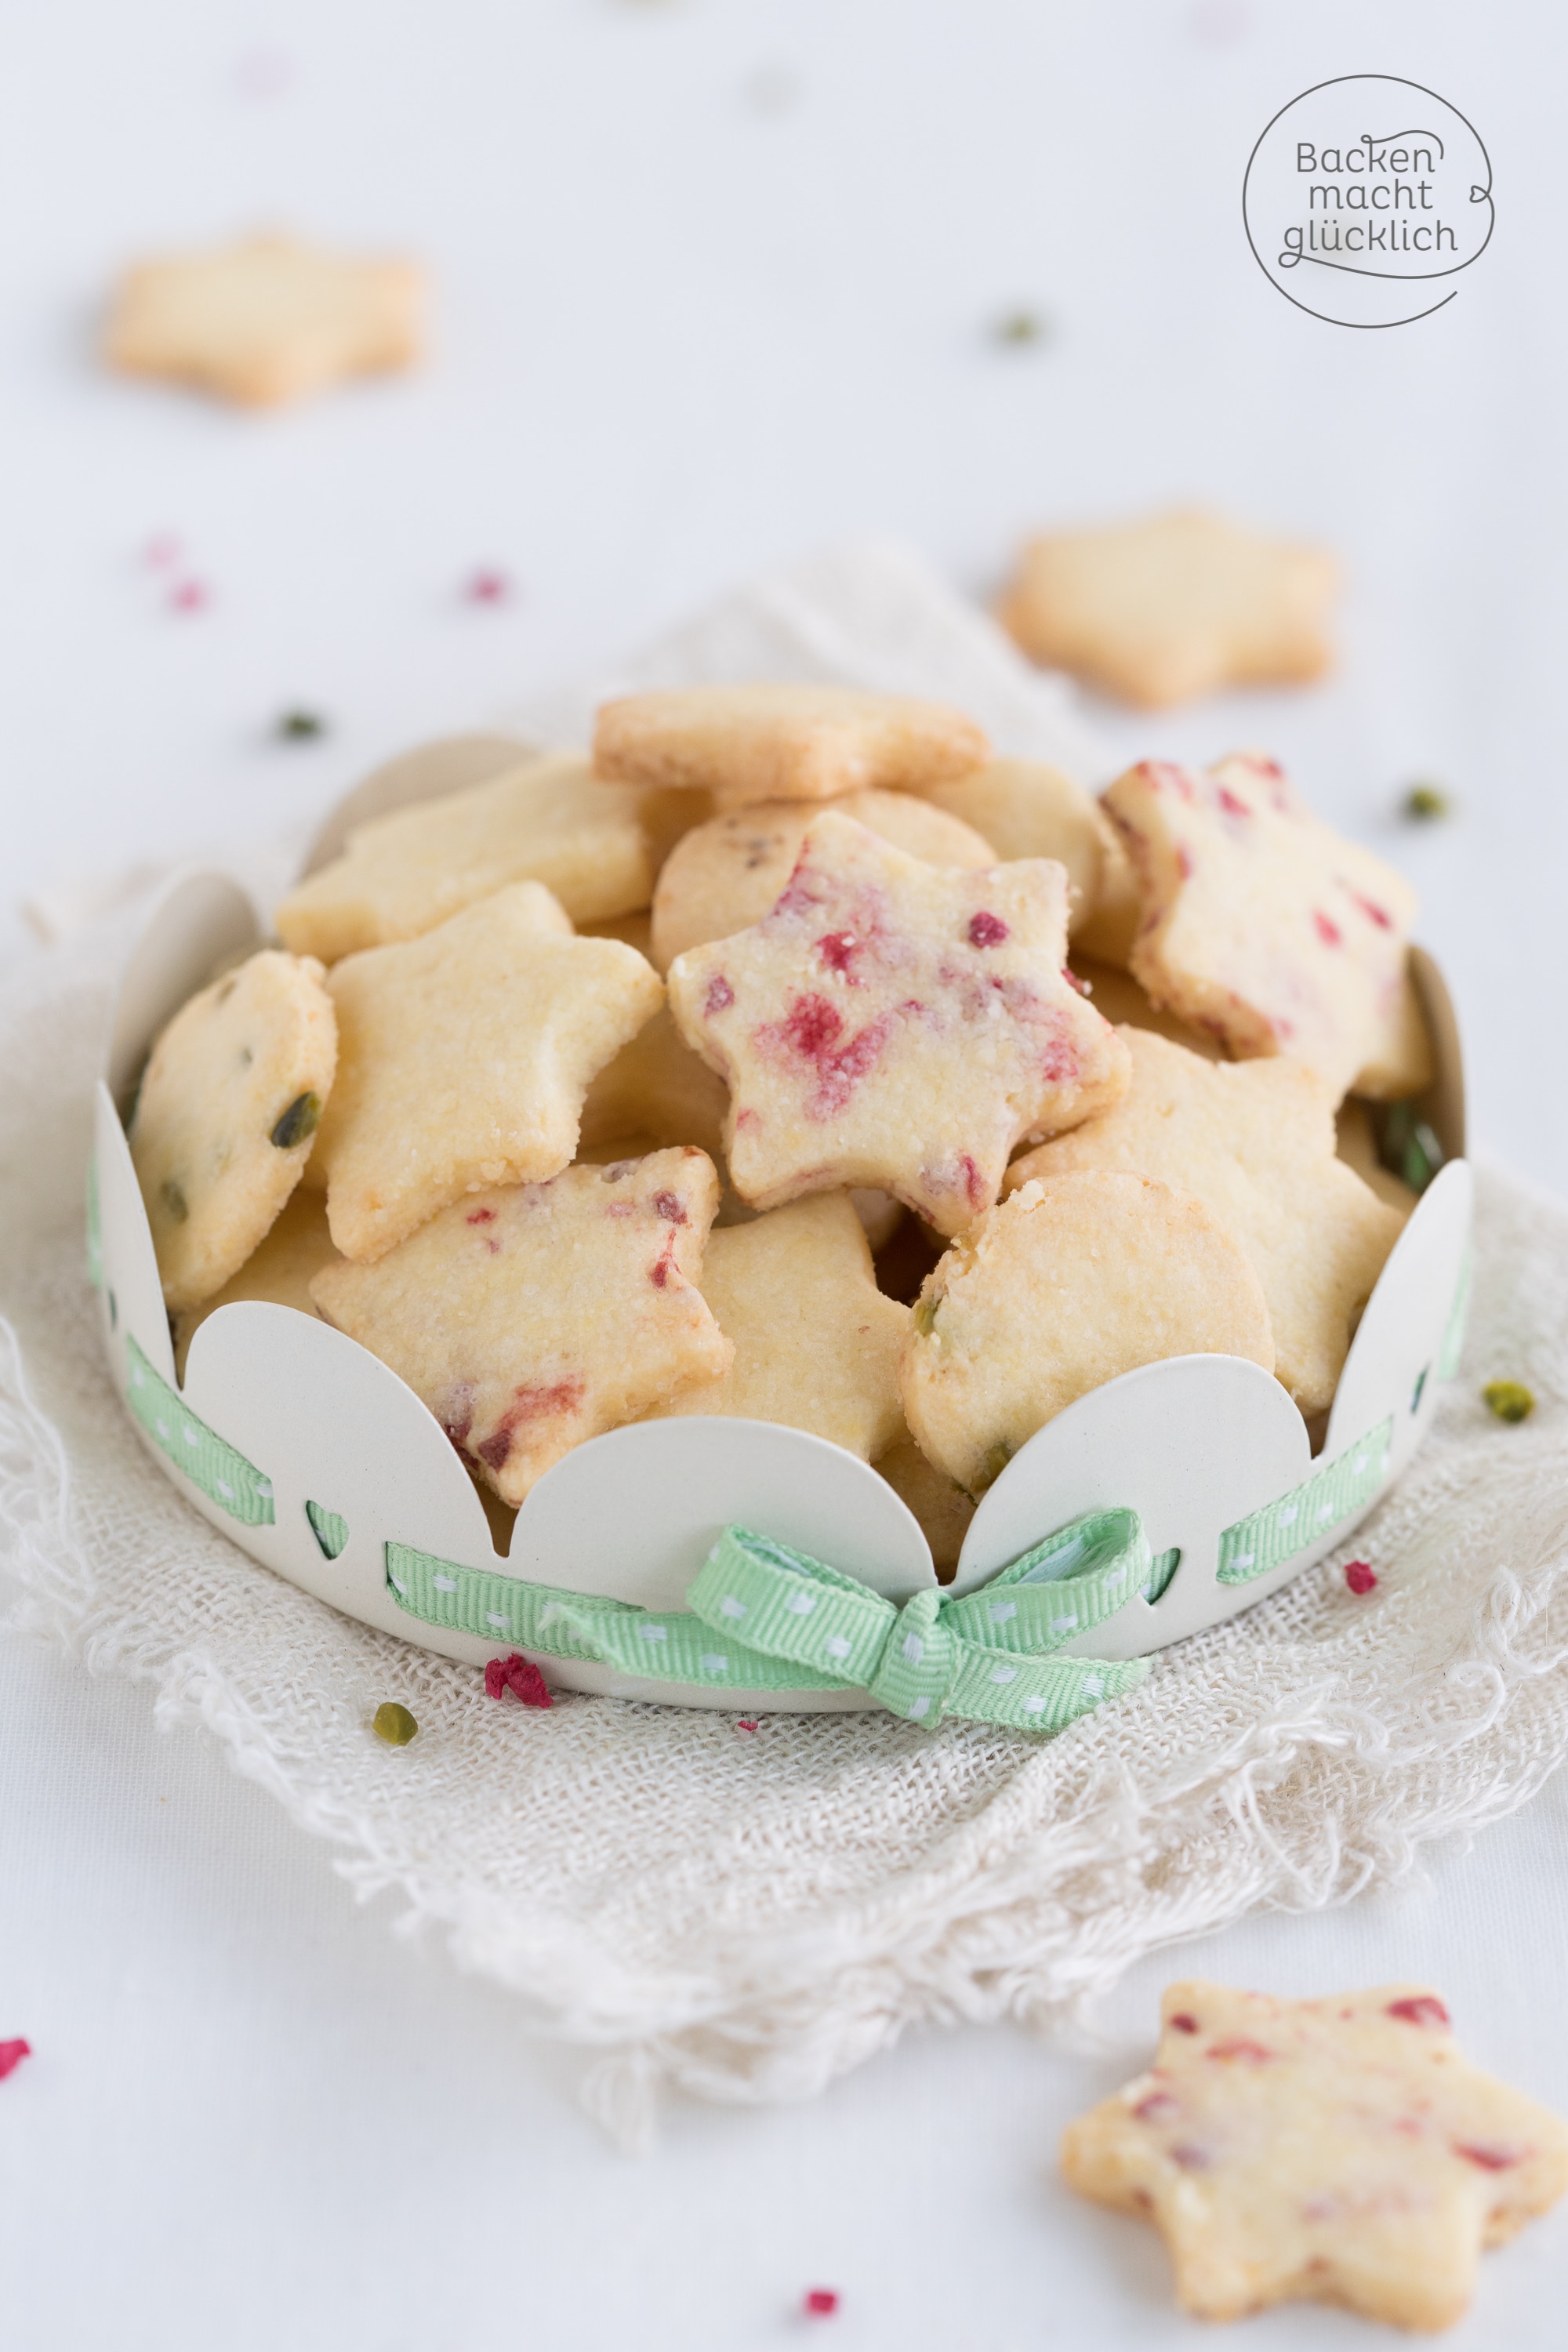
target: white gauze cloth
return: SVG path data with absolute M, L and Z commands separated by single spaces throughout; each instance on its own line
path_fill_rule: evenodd
M 342 1847 L 341 1871 L 363 1895 L 396 1887 L 412 1919 L 445 1931 L 455 1960 L 514 1988 L 546 2031 L 599 2049 L 588 2101 L 626 2143 L 646 2136 L 658 2082 L 736 2103 L 808 2095 L 917 2022 L 1004 2017 L 1060 2022 L 1162 1941 L 1221 1927 L 1254 1906 L 1317 1908 L 1411 1873 L 1421 1842 L 1493 1821 L 1524 1801 L 1568 1749 L 1568 1212 L 1483 1171 L 1472 1325 L 1464 1361 L 1423 1455 L 1348 1549 L 1373 1564 L 1376 1590 L 1352 1596 L 1337 1553 L 1270 1601 L 1164 1654 L 1144 1686 L 1047 1742 L 965 1724 L 923 1732 L 884 1715 L 767 1717 L 743 1734 L 731 1716 L 561 1695 L 548 1713 L 487 1700 L 479 1675 L 349 1622 L 261 1569 L 188 1507 L 140 1446 L 107 1379 L 81 1244 L 89 1097 L 110 977 L 132 917 L 27 960 L 0 988 L 0 1530 L 15 1621 L 69 1647 L 91 1667 L 148 1681 L 163 1723 L 198 1722 L 305 1827 Z M 1004 748 L 1095 769 L 1059 686 L 1030 677 L 994 630 L 897 550 L 859 549 L 743 593 L 614 683 L 795 673 L 942 694 L 975 710 Z M 1482 1381 L 1523 1379 L 1539 1401 L 1528 1423 L 1504 1427 L 1479 1402 Z M 410 1705 L 421 1728 L 410 1749 L 391 1751 L 367 1727 L 385 1697 Z M 546 736 L 582 731 L 587 697 L 513 716 Z

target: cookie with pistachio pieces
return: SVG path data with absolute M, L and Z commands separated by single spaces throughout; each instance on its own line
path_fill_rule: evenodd
M 1106 1112 L 1023 1156 L 1007 1171 L 1006 1190 L 1085 1170 L 1127 1171 L 1196 1196 L 1242 1246 L 1261 1282 L 1273 1329 L 1277 1375 L 1306 1414 L 1331 1404 L 1356 1323 L 1405 1221 L 1337 1156 L 1332 1092 L 1317 1070 L 1282 1057 L 1236 1064 L 1212 1062 L 1160 1035 L 1131 1027 L 1122 1031 L 1132 1059 L 1130 1092 Z
M 1407 881 L 1371 853 L 1313 817 L 1273 760 L 1242 753 L 1202 772 L 1161 761 L 1133 766 L 1107 789 L 1102 803 L 1125 840 L 1137 876 L 1142 913 L 1130 968 L 1156 1004 L 1216 1036 L 1237 1059 L 1283 1054 L 1313 1064 L 1342 1097 L 1348 1089 L 1381 1100 L 1420 1093 L 1433 1076 L 1430 1048 L 1407 964 L 1416 899 Z
M 780 1423 L 822 1437 L 867 1460 L 887 1449 L 902 1429 L 896 1366 L 910 1310 L 879 1291 L 864 1227 L 847 1194 L 835 1193 L 814 1197 L 710 1234 L 700 1275 L 703 1294 L 735 1352 L 731 1367 L 717 1381 L 688 1391 L 660 1413 L 728 1415 Z
M 1079 1397 L 1130 1370 L 1171 1357 L 1209 1352 L 1244 1357 L 1272 1371 L 1274 1350 L 1266 1301 L 1256 1274 L 1239 1244 L 1198 1198 L 1134 1174 L 1090 1170 L 1028 1182 L 980 1221 L 942 1256 L 921 1289 L 900 1359 L 900 1387 L 908 1425 L 925 1457 L 976 1497 L 1036 1432 Z
M 285 944 L 331 962 L 363 949 L 415 939 L 508 885 L 531 879 L 548 887 L 574 923 L 606 922 L 647 907 L 662 857 L 694 813 L 689 794 L 672 795 L 597 780 L 575 754 L 525 758 L 499 775 L 354 826 L 342 854 L 302 880 L 282 901 L 275 919 Z
M 606 779 L 708 791 L 720 812 L 751 803 L 782 800 L 818 802 L 869 788 L 915 790 L 980 765 L 990 754 L 984 732 L 963 713 L 942 703 L 814 684 L 786 683 L 697 687 L 642 693 L 607 703 L 598 712 L 594 740 L 595 771 Z
M 128 1138 L 149 1219 L 166 1305 L 175 1314 L 195 1307 L 222 1287 L 264 1239 L 299 1182 L 332 1087 L 338 1057 L 337 1023 L 319 961 L 264 949 L 191 998 L 158 1037 L 142 1081 Z
M 831 809 L 810 828 L 786 889 L 759 924 L 679 957 L 669 971 L 670 1004 L 682 1033 L 731 1087 L 726 1148 L 733 1187 L 752 1205 L 766 1209 L 816 1191 L 873 1186 L 892 1194 L 951 1235 L 994 1202 L 1015 1144 L 1068 1128 L 1117 1098 L 1129 1082 L 1127 1048 L 1065 973 L 1067 881 L 1060 865 L 1039 859 L 982 870 L 936 869 L 900 852 Z
M 1557 2116 L 1468 2063 L 1457 2045 L 1444 2001 L 1428 1988 L 1396 1983 L 1318 2000 L 1281 2000 L 1197 1980 L 1171 1984 L 1162 1999 L 1162 2034 L 1152 2066 L 1067 2128 L 1060 2158 L 1068 2185 L 1094 2201 L 1154 2221 L 1173 2260 L 1178 2301 L 1192 2316 L 1226 2321 L 1294 2299 L 1332 2303 L 1404 2328 L 1436 2330 L 1453 2325 L 1469 2305 L 1481 2250 L 1506 2242 L 1568 2189 L 1568 2127 Z
M 694 1384 L 723 1375 L 734 1354 L 697 1286 L 719 1192 L 717 1171 L 700 1150 L 679 1148 L 606 1166 L 574 1166 L 544 1183 L 490 1189 L 452 1204 L 374 1265 L 335 1265 L 314 1277 L 310 1293 L 321 1313 L 395 1370 L 430 1408 L 457 1448 L 503 1501 L 517 1506 L 545 1470 L 584 1440 L 642 1417 Z
M 805 837 L 820 811 L 810 803 L 761 803 L 699 824 L 677 845 L 660 873 L 653 902 L 651 960 L 661 971 L 686 949 L 731 935 L 764 917 L 790 880 Z M 962 818 L 908 793 L 869 791 L 846 794 L 835 803 L 836 813 L 848 816 L 905 853 L 935 866 L 983 868 L 997 864 L 1002 854 Z
M 348 956 L 328 975 L 341 1040 L 340 1077 L 319 1139 L 333 1244 L 353 1260 L 375 1260 L 452 1201 L 499 1183 L 543 1181 L 558 1173 L 574 1156 L 584 1097 L 594 1077 L 659 1009 L 664 990 L 658 977 L 636 950 L 616 940 L 579 939 L 551 893 L 531 880 L 510 886 L 415 940 Z

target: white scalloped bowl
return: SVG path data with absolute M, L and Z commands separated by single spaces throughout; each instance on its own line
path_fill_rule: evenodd
M 518 1511 L 508 1554 L 497 1555 L 484 1505 L 429 1409 L 389 1368 L 329 1325 L 277 1304 L 230 1304 L 199 1326 L 179 1391 L 152 1239 L 121 1118 L 156 1033 L 219 961 L 259 941 L 256 910 L 231 879 L 191 871 L 164 888 L 128 962 L 115 1008 L 96 1115 L 95 1180 L 104 1343 L 122 1398 L 138 1383 L 134 1422 L 153 1459 L 196 1508 L 264 1565 L 356 1619 L 425 1648 L 478 1665 L 502 1646 L 418 1621 L 401 1609 L 388 1580 L 386 1546 L 406 1546 L 479 1570 L 664 1610 L 679 1609 L 721 1527 L 735 1521 L 829 1562 L 896 1601 L 938 1583 L 922 1529 L 889 1486 L 854 1455 L 820 1438 L 778 1424 L 697 1415 L 635 1425 L 587 1441 L 546 1472 Z M 1300 1414 L 1279 1383 L 1248 1360 L 1205 1354 L 1149 1364 L 1087 1394 L 1039 1431 L 1002 1472 L 975 1511 L 950 1591 L 970 1590 L 1081 1512 L 1119 1506 L 1139 1511 L 1153 1554 L 1178 1552 L 1176 1572 L 1152 1604 L 1139 1596 L 1063 1653 L 1124 1658 L 1144 1654 L 1248 1608 L 1342 1541 L 1405 1467 L 1425 1435 L 1468 1259 L 1472 1184 L 1463 1154 L 1463 1085 L 1458 1033 L 1440 975 L 1418 949 L 1412 962 L 1433 1037 L 1439 1076 L 1421 1107 L 1449 1155 L 1397 1242 L 1359 1325 L 1316 1461 Z M 1239 1584 L 1221 1577 L 1223 1532 L 1288 1495 L 1388 1423 L 1385 1467 L 1375 1486 L 1293 1556 Z M 551 1681 L 569 1688 L 667 1703 L 829 1712 L 871 1705 L 863 1691 L 721 1691 L 632 1679 L 609 1667 L 542 1659 Z M 181 1444 L 200 1443 L 189 1416 L 258 1472 L 247 1517 L 181 1467 Z M 329 1558 L 316 1525 L 329 1513 L 335 1548 Z

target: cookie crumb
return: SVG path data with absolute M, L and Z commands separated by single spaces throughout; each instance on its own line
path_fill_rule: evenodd
M 1401 813 L 1406 819 L 1419 823 L 1440 821 L 1454 814 L 1454 805 L 1449 794 L 1437 785 L 1424 781 L 1410 785 L 1401 803 Z
M 1354 1559 L 1344 1565 L 1344 1581 L 1352 1594 L 1363 1596 L 1375 1588 L 1379 1580 L 1368 1561 Z
M 1503 1380 L 1488 1383 L 1481 1391 L 1484 1402 L 1496 1417 L 1508 1423 L 1519 1423 L 1528 1418 L 1534 1409 L 1535 1400 L 1531 1390 L 1521 1382 Z
M 388 1744 L 397 1747 L 408 1745 L 416 1735 L 418 1727 L 416 1720 L 410 1711 L 399 1703 L 384 1702 L 376 1708 L 372 1727 L 378 1737 Z
M 0 2041 L 0 2081 L 5 2079 L 31 2053 L 31 2046 L 24 2037 Z

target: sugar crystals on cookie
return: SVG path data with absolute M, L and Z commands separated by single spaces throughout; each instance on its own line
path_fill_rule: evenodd
M 955 1233 L 995 1199 L 1010 1150 L 1021 1137 L 1065 1129 L 1116 1098 L 1128 1083 L 1127 1049 L 1066 978 L 1066 875 L 1051 861 L 1025 861 L 984 871 L 937 870 L 890 848 L 851 820 L 826 811 L 808 834 L 789 886 L 762 923 L 679 957 L 668 976 L 672 1009 L 684 1034 L 727 1079 L 732 1096 L 726 1139 L 732 1182 L 744 1200 L 765 1208 L 817 1190 L 868 1185 L 892 1192 L 944 1233 Z

